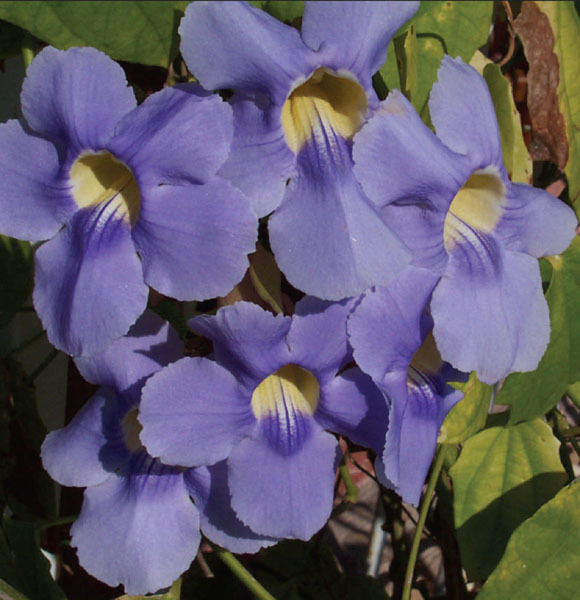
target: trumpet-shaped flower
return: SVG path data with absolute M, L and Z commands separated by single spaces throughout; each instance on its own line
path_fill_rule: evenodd
M 242 276 L 247 266 L 247 253 L 253 251 L 258 220 L 241 193 L 215 174 L 227 158 L 232 138 L 232 108 L 195 86 L 176 86 L 154 94 L 138 107 L 120 66 L 94 48 L 75 48 L 61 52 L 48 46 L 32 62 L 22 88 L 22 110 L 26 123 L 11 121 L 0 126 L 0 232 L 30 241 L 49 240 L 37 250 L 34 303 L 52 343 L 72 355 L 87 355 L 103 350 L 111 341 L 125 334 L 147 305 L 148 285 L 167 295 L 182 299 L 205 299 L 226 293 Z
M 429 102 L 430 112 L 437 136 L 426 127 L 401 93 L 394 91 L 356 137 L 354 143 L 355 173 L 365 192 L 414 253 L 413 265 L 429 269 L 439 276 L 431 298 L 430 310 L 434 321 L 434 336 L 442 358 L 465 373 L 475 369 L 481 381 L 491 384 L 513 371 L 529 371 L 535 369 L 548 343 L 550 327 L 548 307 L 543 295 L 537 257 L 563 252 L 575 235 L 576 219 L 571 209 L 548 193 L 525 184 L 510 183 L 504 166 L 495 112 L 485 81 L 475 70 L 458 59 L 444 57 Z
M 190 69 L 206 89 L 232 88 L 236 91 L 231 101 L 234 112 L 234 138 L 230 157 L 220 172 L 246 193 L 259 217 L 274 211 L 269 220 L 270 241 L 280 267 L 293 285 L 317 297 L 334 300 L 354 296 L 373 284 L 385 284 L 410 260 L 408 251 L 390 230 L 378 210 L 366 197 L 352 174 L 352 138 L 379 102 L 372 86 L 372 77 L 385 61 L 387 46 L 395 31 L 416 12 L 419 2 L 306 2 L 300 32 L 243 2 L 196 2 L 189 5 L 180 27 L 182 53 Z
M 236 518 L 229 501 L 227 479 L 222 465 L 189 469 L 168 466 L 147 454 L 139 439 L 140 426 L 138 418 L 141 389 L 147 377 L 169 363 L 183 357 L 183 346 L 175 332 L 154 313 L 145 312 L 126 336 L 112 343 L 104 353 L 75 359 L 77 366 L 86 379 L 102 386 L 67 426 L 48 435 L 42 447 L 43 464 L 52 477 L 63 485 L 86 487 L 81 513 L 71 529 L 72 545 L 77 548 L 80 563 L 91 574 L 112 586 L 123 584 L 128 594 L 145 594 L 168 586 L 187 568 L 197 552 L 202 531 L 215 542 L 239 552 L 252 552 L 274 542 L 255 535 Z
M 449 386 L 448 381 L 464 381 L 466 376 L 442 361 L 433 339 L 431 318 L 425 311 L 425 306 L 437 281 L 437 276 L 423 269 L 408 267 L 399 277 L 388 285 L 367 291 L 348 320 L 348 331 L 356 362 L 386 394 L 389 404 L 388 430 L 384 427 L 386 433 L 384 448 L 379 454 L 382 464 L 376 464 L 377 475 L 384 484 L 396 490 L 406 502 L 418 505 L 423 484 L 432 460 L 440 427 L 449 410 L 462 398 L 463 393 Z
M 253 304 L 242 302 L 220 309 L 215 316 L 197 317 L 190 322 L 192 328 L 213 340 L 215 361 L 204 358 L 186 358 L 164 369 L 152 377 L 144 388 L 140 417 L 143 428 L 141 438 L 149 452 L 166 463 L 191 467 L 225 461 L 232 505 L 239 519 L 257 534 L 274 538 L 309 538 L 324 525 L 332 509 L 335 473 L 339 457 L 339 444 L 329 430 L 348 436 L 356 443 L 382 450 L 386 405 L 383 396 L 369 377 L 354 367 L 337 374 L 352 359 L 346 336 L 346 318 L 353 302 L 330 303 L 307 297 L 298 303 L 293 317 L 275 316 Z

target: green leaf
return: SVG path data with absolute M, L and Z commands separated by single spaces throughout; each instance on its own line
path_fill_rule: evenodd
M 65 49 L 75 46 L 94 46 L 115 59 L 155 66 L 167 67 L 177 53 L 178 47 L 177 28 L 187 2 L 179 1 L 134 1 L 126 0 L 122 2 L 95 1 L 75 2 L 46 0 L 41 2 L 23 0 L 18 2 L 0 1 L 0 18 L 22 27 L 38 38 L 60 49 Z
M 33 285 L 33 252 L 29 243 L 0 235 L 0 327 L 4 326 L 21 307 L 31 293 Z
M 496 600 L 500 599 L 519 600 L 546 599 L 580 600 L 580 556 L 577 533 L 580 529 L 580 482 L 576 482 L 560 491 L 557 496 L 545 504 L 531 517 L 520 525 L 511 538 L 501 561 L 477 596 L 477 600 Z
M 492 427 L 481 432 L 466 441 L 458 459 L 450 471 L 453 482 L 455 523 L 462 561 L 470 580 L 485 579 L 497 564 L 513 531 L 543 504 L 555 495 L 568 480 L 559 458 L 559 444 L 548 426 L 543 421 L 537 420 L 509 427 Z
M 0 59 L 4 59 L 19 54 L 21 50 L 23 37 L 27 35 L 21 28 L 0 19 Z
M 438 442 L 449 444 L 460 444 L 482 429 L 485 425 L 489 410 L 493 390 L 493 386 L 485 384 L 479 381 L 474 371 L 466 383 L 450 384 L 455 388 L 464 391 L 464 398 L 454 406 L 443 422 Z
M 28 598 L 4 581 L 0 578 L 0 598 L 3 600 L 29 600 Z
M 570 200 L 575 208 L 576 212 L 580 217 L 580 63 L 577 58 L 580 54 L 580 19 L 575 9 L 573 2 L 565 1 L 544 1 L 535 3 L 538 7 L 549 19 L 554 36 L 554 45 L 553 50 L 559 61 L 559 82 L 557 92 L 559 109 L 564 118 L 568 145 L 568 159 L 564 169 L 568 179 Z
M 487 41 L 494 2 L 484 1 L 458 1 L 444 0 L 438 1 L 422 2 L 417 14 L 405 27 L 404 32 L 411 26 L 415 26 L 417 49 L 417 91 L 412 103 L 420 114 L 425 115 L 427 100 L 443 55 L 447 53 L 453 57 L 460 56 L 464 61 L 469 62 L 475 51 Z M 400 88 L 401 84 L 393 67 L 393 57 L 388 55 L 387 61 L 380 71 L 388 89 Z
M 570 385 L 567 389 L 566 393 L 578 408 L 580 408 L 580 381 Z
M 300 0 L 267 0 L 260 3 L 262 9 L 282 22 L 291 23 L 296 19 L 302 17 L 304 6 L 304 2 Z
M 553 268 L 551 283 L 545 295 L 550 309 L 551 333 L 549 345 L 536 370 L 529 373 L 514 373 L 506 379 L 496 399 L 496 404 L 511 405 L 510 423 L 533 419 L 541 416 L 556 405 L 565 392 L 568 384 L 580 380 L 580 291 L 580 238 L 576 237 L 569 248 L 561 255 L 547 257 Z
M 171 587 L 167 592 L 163 594 L 146 595 L 135 595 L 131 596 L 126 594 L 118 597 L 116 600 L 180 600 L 181 595 L 182 581 L 181 576 L 173 583 Z
M 258 242 L 256 246 L 256 251 L 249 256 L 250 264 L 249 272 L 251 280 L 258 294 L 275 312 L 279 313 L 283 312 L 283 303 L 281 291 L 281 274 L 279 269 L 272 254 L 268 253 Z

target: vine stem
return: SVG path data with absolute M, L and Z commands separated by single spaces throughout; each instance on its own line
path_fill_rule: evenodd
M 416 530 L 409 556 L 402 595 L 402 600 L 410 600 L 414 571 L 419 549 L 420 542 L 436 484 L 438 480 L 443 466 L 448 445 L 440 445 L 423 499 L 421 506 Z
M 276 600 L 253 576 L 239 561 L 232 553 L 213 544 L 211 544 L 214 551 L 217 555 L 247 589 L 253 593 L 255 597 L 261 600 Z

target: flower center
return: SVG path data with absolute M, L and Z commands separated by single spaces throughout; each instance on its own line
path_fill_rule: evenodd
M 308 371 L 294 364 L 287 364 L 279 369 L 274 373 L 265 378 L 255 389 L 252 395 L 251 404 L 253 412 L 257 419 L 268 416 L 276 416 L 280 419 L 291 421 L 298 415 L 313 415 L 318 403 L 320 389 L 317 379 Z
M 132 408 L 125 416 L 122 421 L 122 430 L 125 443 L 130 452 L 134 453 L 143 447 L 139 437 L 139 435 L 142 429 L 142 426 L 138 420 L 138 408 Z
M 455 244 L 469 239 L 477 232 L 490 233 L 501 217 L 505 203 L 506 187 L 494 168 L 475 171 L 455 196 L 452 201 L 444 223 L 444 243 L 447 250 L 452 249 Z
M 320 67 L 312 74 L 309 79 L 293 90 L 283 105 L 281 119 L 287 145 L 295 154 L 318 132 L 328 127 L 344 138 L 350 140 L 360 128 L 364 120 L 368 106 L 367 97 L 362 87 L 354 80 L 337 74 L 326 68 Z
M 73 197 L 79 208 L 86 208 L 109 202 L 119 218 L 123 218 L 133 226 L 136 221 L 139 213 L 140 203 L 140 194 L 138 185 L 130 169 L 116 158 L 113 154 L 107 152 L 92 154 L 84 154 L 75 161 L 71 168 L 69 173 Z

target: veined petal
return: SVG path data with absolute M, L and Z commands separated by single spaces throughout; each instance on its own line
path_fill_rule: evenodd
M 325 58 L 325 63 L 332 68 L 353 71 L 367 92 L 373 94 L 371 77 L 385 62 L 388 43 L 399 28 L 414 15 L 419 6 L 419 2 L 375 2 L 359 1 L 357 2 L 306 2 L 302 24 L 302 40 L 312 49 L 321 53 Z
M 43 443 L 41 452 L 43 465 L 53 479 L 66 486 L 91 486 L 100 484 L 129 459 L 129 452 L 123 440 L 123 433 L 120 425 L 125 406 L 119 402 L 116 395 L 113 391 L 103 387 L 85 404 L 66 427 L 50 432 Z
M 161 370 L 150 378 L 143 389 L 139 415 L 139 419 L 143 427 L 140 438 L 150 454 L 159 458 L 166 464 L 190 466 L 213 464 L 227 458 L 235 444 L 254 427 L 255 421 L 251 411 L 249 398 L 242 394 L 238 383 L 231 373 L 215 362 L 202 358 L 184 358 Z
M 202 185 L 186 184 L 181 186 L 167 185 L 144 188 L 139 218 L 132 232 L 136 247 L 142 259 L 145 282 L 162 293 L 181 300 L 203 300 L 226 294 L 237 283 L 241 280 L 248 266 L 247 255 L 254 250 L 257 236 L 257 219 L 244 196 L 226 181 L 215 176 Z
M 260 218 L 279 207 L 286 189 L 288 179 L 295 174 L 295 157 L 286 142 L 280 119 L 279 109 L 270 111 L 266 110 L 256 102 L 236 93 L 230 102 L 233 109 L 234 119 L 234 135 L 230 155 L 218 173 L 229 180 L 247 196 L 253 209 Z
M 536 257 L 562 253 L 568 246 L 576 234 L 577 220 L 572 209 L 561 201 L 543 190 L 524 184 L 512 183 L 508 190 L 503 214 L 496 228 L 497 234 L 504 242 L 508 249 L 526 253 Z
M 22 109 L 26 121 L 34 131 L 50 139 L 69 157 L 77 156 L 84 149 L 102 149 L 112 136 L 118 121 L 137 105 L 133 91 L 128 85 L 122 68 L 105 54 L 93 48 L 73 48 L 63 51 L 48 46 L 40 52 L 29 67 L 23 85 L 21 97 Z
M 105 205 L 79 211 L 60 233 L 37 250 L 34 298 L 34 305 L 47 331 L 49 339 L 53 345 L 74 356 L 92 354 L 103 350 L 109 343 L 125 334 L 146 307 L 148 290 L 143 281 L 142 267 L 131 239 L 129 226 L 124 219 L 117 218 L 115 202 L 110 202 Z
M 469 159 L 472 170 L 493 166 L 501 171 L 505 171 L 503 161 L 499 133 L 495 111 L 485 80 L 474 68 L 466 64 L 459 58 L 444 56 L 438 72 L 438 80 L 432 87 L 429 104 L 431 118 L 438 136 L 452 151 L 465 155 Z
M 181 51 L 190 70 L 205 88 L 211 90 L 229 88 L 251 93 L 259 93 L 275 102 L 282 103 L 294 80 L 312 70 L 309 50 L 304 45 L 297 30 L 281 23 L 263 11 L 241 2 L 197 2 L 189 5 L 179 28 L 181 39 Z
M 195 331 L 213 340 L 214 356 L 218 363 L 235 373 L 237 378 L 251 393 L 260 381 L 275 371 L 282 365 L 291 361 L 291 356 L 285 339 L 291 325 L 291 318 L 280 314 L 275 316 L 271 313 L 252 303 L 246 302 L 238 302 L 233 305 L 220 308 L 214 316 L 200 316 L 189 321 L 189 326 Z
M 339 300 L 357 295 L 372 285 L 388 283 L 410 260 L 409 252 L 384 222 L 378 212 L 367 199 L 353 175 L 350 154 L 346 141 L 331 130 L 323 128 L 325 140 L 317 139 L 309 141 L 299 155 L 299 176 L 289 184 L 282 206 L 269 218 L 270 242 L 280 268 L 294 286 L 314 296 L 329 300 Z
M 323 526 L 331 514 L 335 473 L 339 459 L 339 445 L 333 436 L 317 428 L 299 451 L 291 455 L 283 455 L 276 451 L 263 439 L 247 437 L 234 449 L 228 461 L 229 480 L 233 507 L 241 521 L 258 534 L 275 538 L 294 538 L 307 540 Z
M 142 187 L 147 185 L 172 184 L 188 181 L 198 183 L 205 182 L 214 175 L 227 158 L 233 133 L 231 109 L 218 95 L 210 95 L 197 85 L 180 85 L 164 89 L 150 96 L 138 107 L 119 122 L 109 148 L 119 159 L 131 166 Z
M 200 514 L 201 527 L 203 534 L 213 542 L 232 552 L 239 553 L 254 553 L 263 548 L 275 544 L 278 540 L 256 534 L 239 520 L 231 506 L 231 501 L 229 487 L 227 461 L 222 461 L 209 467 L 201 467 L 190 469 L 184 473 L 185 482 Z
M 80 563 L 91 574 L 111 586 L 123 584 L 127 593 L 133 595 L 150 593 L 171 585 L 188 567 L 195 555 L 200 544 L 199 513 L 191 501 L 183 479 L 183 475 L 148 458 L 149 469 L 114 475 L 100 485 L 86 489 L 81 513 L 71 529 L 71 544 L 76 547 Z
M 434 335 L 442 358 L 463 372 L 477 371 L 480 381 L 492 384 L 513 371 L 529 371 L 535 369 L 547 346 L 550 331 L 549 312 L 542 290 L 539 268 L 536 259 L 524 254 L 504 250 L 493 235 L 479 232 L 463 224 L 460 234 L 463 238 L 450 252 L 450 260 L 445 273 L 433 293 L 431 307 L 434 323 Z
M 52 238 L 77 208 L 68 191 L 68 183 L 59 176 L 60 166 L 56 149 L 53 144 L 27 132 L 18 121 L 12 120 L 0 125 L 0 230 L 3 234 L 25 240 L 36 241 Z
M 87 357 L 79 357 L 75 359 L 76 366 L 87 381 L 112 388 L 121 393 L 129 393 L 137 405 L 140 399 L 140 393 L 144 380 L 162 367 L 183 357 L 183 344 L 174 329 L 165 321 L 150 310 L 146 310 L 125 336 L 112 342 L 104 352 Z

